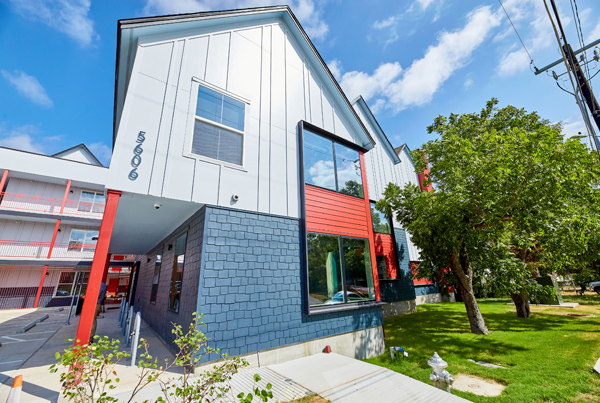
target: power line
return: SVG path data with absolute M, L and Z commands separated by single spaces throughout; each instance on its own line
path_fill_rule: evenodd
M 580 48 L 584 48 L 585 46 L 581 23 L 578 11 L 578 7 L 576 1 L 577 0 L 570 0 L 572 10 L 574 18 L 576 31 L 580 44 Z M 592 85 L 590 81 L 590 72 L 587 61 L 587 56 L 585 52 L 583 52 L 582 55 L 584 63 L 585 72 L 587 73 L 587 79 L 591 89 Z
M 531 56 L 526 47 L 517 30 L 506 10 L 503 5 L 502 1 L 498 0 L 508 19 L 513 28 L 521 43 L 528 56 L 530 59 L 530 65 L 534 65 L 533 66 L 536 71 L 538 70 Z

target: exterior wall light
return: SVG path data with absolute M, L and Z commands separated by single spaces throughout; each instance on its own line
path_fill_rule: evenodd
M 448 365 L 435 351 L 434 354 L 427 362 L 430 367 L 432 367 L 432 373 L 430 376 L 430 380 L 434 382 L 434 386 L 447 392 L 451 393 L 451 387 L 454 381 L 453 376 L 447 371 L 445 369 Z

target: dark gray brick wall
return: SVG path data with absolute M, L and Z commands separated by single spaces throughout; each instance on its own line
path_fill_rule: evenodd
M 170 342 L 174 339 L 171 331 L 173 327 L 172 322 L 187 328 L 192 319 L 192 314 L 196 309 L 203 242 L 205 213 L 207 209 L 203 207 L 142 258 L 140 268 L 134 304 L 136 311 L 140 309 L 143 318 L 163 339 Z M 187 231 L 187 238 L 179 312 L 175 313 L 168 310 L 169 292 L 172 274 L 176 239 Z M 156 256 L 164 251 L 163 255 L 159 281 L 158 291 L 155 303 L 151 303 L 150 299 Z M 173 245 L 172 249 L 168 250 L 168 244 Z
M 198 297 L 198 312 L 205 314 L 203 320 L 206 326 L 203 330 L 210 339 L 210 345 L 234 355 L 242 354 L 381 325 L 384 319 L 380 307 L 309 316 L 302 311 L 302 278 L 300 224 L 299 220 L 216 207 L 206 207 L 204 240 L 205 244 Z
M 380 290 L 383 301 L 388 302 L 415 300 L 415 288 L 413 283 L 409 257 L 407 240 L 405 231 L 394 227 L 394 235 L 396 246 L 396 252 L 398 268 L 398 279 L 380 281 Z

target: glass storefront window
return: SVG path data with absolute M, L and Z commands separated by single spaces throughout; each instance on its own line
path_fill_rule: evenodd
M 307 236 L 307 244 L 309 287 L 309 305 L 313 307 L 374 300 L 375 296 L 369 241 L 365 239 L 341 237 L 336 235 L 330 235 L 310 233 Z M 340 246 L 342 250 L 340 255 Z
M 151 294 L 150 301 L 151 303 L 155 303 L 157 295 L 160 276 L 160 272 L 162 263 L 162 254 L 157 254 L 156 256 L 154 272 L 152 284 Z
M 169 295 L 169 310 L 177 313 L 179 311 L 180 299 L 182 287 L 185 253 L 187 238 L 187 232 L 177 238 L 175 247 L 171 283 Z
M 346 294 L 347 302 L 367 301 L 375 299 L 375 293 L 373 275 L 369 245 L 369 241 L 365 239 L 349 238 L 342 238 L 343 252 L 344 258 Z
M 383 213 L 376 209 L 375 203 L 371 202 L 370 205 L 373 230 L 375 233 L 391 234 L 391 229 L 390 220 Z
M 342 273 L 342 269 L 340 261 L 339 240 L 337 236 L 311 233 L 307 235 L 308 255 L 309 285 L 309 303 L 311 306 L 318 305 L 327 305 L 340 303 L 344 303 L 342 290 L 343 286 Z
M 305 183 L 314 185 L 336 191 L 337 189 L 335 175 L 333 151 L 333 142 L 329 140 L 308 131 L 304 131 L 304 149 Z
M 364 196 L 362 181 L 362 174 L 360 160 L 360 153 L 357 151 L 304 129 L 304 169 L 305 183 L 317 186 L 345 194 L 363 198 Z
M 336 164 L 338 185 L 338 191 L 341 193 L 358 197 L 363 198 L 364 196 L 362 184 L 362 178 L 359 152 L 336 143 L 335 146 Z
M 388 278 L 387 271 L 387 267 L 386 260 L 385 256 L 379 255 L 377 257 L 376 255 L 376 260 L 378 275 L 379 280 L 383 279 L 387 279 Z

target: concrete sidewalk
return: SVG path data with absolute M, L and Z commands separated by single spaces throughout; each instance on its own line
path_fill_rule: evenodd
M 407 402 L 416 403 L 433 403 L 437 402 L 450 403 L 469 402 L 467 400 L 448 393 L 404 375 L 391 370 L 333 353 L 327 354 L 322 353 L 267 367 L 284 377 L 290 379 L 333 403 L 362 403 L 366 402 L 387 403 Z
M 233 403 L 238 401 L 235 396 L 241 392 L 250 393 L 254 385 L 253 374 L 259 374 L 262 379 L 259 385 L 263 389 L 267 382 L 272 384 L 274 397 L 270 402 L 294 400 L 311 394 L 318 394 L 334 403 L 340 402 L 349 403 L 369 401 L 380 403 L 411 402 L 439 402 L 450 403 L 468 401 L 406 376 L 387 369 L 333 353 L 329 354 L 320 353 L 315 355 L 265 367 L 244 369 L 234 376 L 229 383 L 231 391 L 221 402 Z M 62 400 L 59 395 L 61 382 L 58 374 L 50 374 L 49 367 L 55 363 L 55 353 L 63 350 L 73 343 L 64 340 L 75 336 L 79 318 L 72 318 L 70 326 L 62 326 L 67 314 L 53 314 L 47 310 L 38 310 L 31 312 L 24 312 L 18 317 L 5 316 L 11 320 L 11 326 L 5 326 L 0 317 L 0 337 L 5 334 L 24 341 L 18 342 L 9 338 L 4 340 L 15 343 L 1 347 L 0 352 L 10 361 L 19 361 L 0 369 L 1 382 L 0 389 L 0 402 L 5 402 L 15 375 L 23 375 L 22 403 L 45 402 L 58 402 Z M 140 370 L 124 362 L 115 368 L 121 381 L 111 395 L 127 402 L 138 380 Z M 121 340 L 121 350 L 125 349 L 125 340 L 118 327 L 118 309 L 110 310 L 98 322 L 97 334 Z M 174 356 L 166 344 L 142 321 L 141 336 L 149 341 L 151 354 L 162 362 L 166 359 L 173 360 Z M 42 316 L 47 313 L 51 315 L 42 331 L 49 333 L 13 335 L 17 328 L 32 317 Z M 154 400 L 162 394 L 159 383 L 148 386 L 133 401 Z M 181 367 L 165 374 L 163 379 L 177 379 L 182 373 Z
M 36 345 L 31 339 L 26 357 L 22 357 L 23 362 L 5 369 L 0 368 L 0 374 L 2 385 L 0 385 L 0 402 L 4 402 L 8 395 L 13 380 L 16 375 L 23 375 L 23 387 L 21 395 L 21 403 L 46 402 L 55 402 L 60 401 L 59 397 L 61 386 L 60 378 L 58 373 L 53 374 L 49 373 L 49 367 L 55 363 L 55 352 L 61 352 L 73 343 L 65 340 L 75 337 L 78 325 L 79 317 L 72 317 L 69 326 L 64 326 L 69 310 L 64 310 L 58 320 L 47 320 L 49 326 L 51 323 L 58 324 L 50 338 L 39 340 Z M 97 330 L 97 336 L 107 336 L 111 339 L 119 339 L 121 344 L 121 350 L 128 350 L 125 346 L 125 337 L 121 335 L 117 320 L 119 313 L 119 309 L 108 309 L 98 321 Z M 174 354 L 158 336 L 142 321 L 140 335 L 148 341 L 151 355 L 158 358 L 159 364 L 164 363 L 164 359 L 174 360 Z M 129 366 L 130 362 L 124 362 L 115 368 L 120 379 L 116 392 L 133 390 L 138 380 L 139 369 Z M 178 377 L 182 372 L 181 368 L 176 368 L 164 375 L 169 378 Z M 44 310 L 36 310 L 35 315 L 40 316 L 50 312 L 48 308 Z M 0 347 L 0 352 L 5 351 L 8 345 Z M 14 337 L 26 339 L 22 334 Z M 32 334 L 30 339 L 36 336 Z M 30 331 L 35 332 L 36 328 Z

